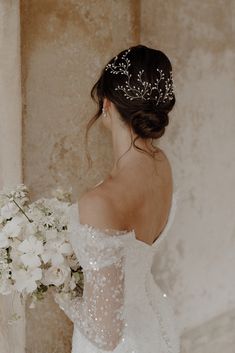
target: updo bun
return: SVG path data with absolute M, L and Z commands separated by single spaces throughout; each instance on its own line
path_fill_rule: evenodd
M 119 113 L 121 120 L 125 122 L 134 132 L 139 138 L 146 139 L 150 138 L 157 139 L 163 135 L 166 127 L 169 123 L 169 113 L 172 109 L 175 103 L 175 96 L 173 88 L 172 67 L 170 60 L 162 51 L 147 47 L 143 45 L 138 45 L 122 51 L 107 63 L 101 73 L 100 77 L 91 90 L 91 97 L 98 105 L 98 111 L 88 123 L 86 133 L 86 143 L 87 141 L 87 134 L 89 129 L 93 124 L 102 114 L 103 102 L 105 97 L 111 101 Z
M 141 137 L 142 138 L 151 138 L 155 139 L 160 137 L 164 134 L 165 130 L 165 128 L 169 123 L 169 118 L 167 113 L 163 111 L 158 110 L 154 111 L 146 110 L 147 109 L 142 109 L 137 111 L 131 115 L 131 125 L 135 133 Z

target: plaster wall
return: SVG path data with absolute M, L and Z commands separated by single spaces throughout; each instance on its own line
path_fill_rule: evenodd
M 0 189 L 14 186 L 22 181 L 21 134 L 21 88 L 20 65 L 20 32 L 19 9 L 19 3 L 17 0 L 13 1 L 1 0 L 0 3 Z M 25 326 L 24 307 L 17 295 L 10 295 L 6 296 L 0 295 L 0 353 L 25 353 Z M 19 315 L 19 319 L 12 323 L 13 315 L 15 314 Z
M 142 2 L 141 17 L 141 43 L 163 50 L 172 60 L 174 71 L 177 102 L 166 133 L 159 143 L 167 151 L 172 163 L 175 180 L 175 187 L 179 192 L 178 207 L 174 224 L 162 249 L 163 256 L 156 259 L 155 270 L 157 279 L 173 296 L 178 321 L 181 332 L 198 326 L 218 315 L 228 312 L 235 308 L 235 284 L 234 280 L 235 256 L 235 223 L 234 210 L 235 190 L 234 186 L 235 174 L 234 154 L 235 148 L 235 102 L 235 73 L 234 69 L 235 55 L 234 35 L 235 1 L 210 0 L 204 1 L 171 0 L 161 1 L 148 0 Z

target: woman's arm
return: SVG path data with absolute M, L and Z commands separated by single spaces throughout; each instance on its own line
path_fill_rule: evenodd
M 65 313 L 73 322 L 82 333 L 95 345 L 99 348 L 106 350 L 113 350 L 118 344 L 122 336 L 123 324 L 123 316 L 124 290 L 124 278 L 122 261 L 121 260 L 107 267 L 97 270 L 89 270 L 84 272 L 84 288 L 83 297 L 77 297 L 71 300 L 65 299 L 59 294 L 55 294 L 55 299 Z
M 84 277 L 84 286 L 83 297 L 78 297 L 71 300 L 64 300 L 60 294 L 55 295 L 55 299 L 65 313 L 73 322 L 80 331 L 95 345 L 99 348 L 105 350 L 113 350 L 119 343 L 122 336 L 124 325 L 124 258 L 123 245 L 119 239 L 115 238 L 115 234 L 106 232 L 108 228 L 114 229 L 112 222 L 112 217 L 110 213 L 110 209 L 104 201 L 97 198 L 83 200 L 80 204 L 79 210 L 80 220 L 83 224 L 78 225 L 78 234 L 74 234 L 76 240 L 83 232 L 80 238 L 80 243 L 84 238 L 83 249 L 83 255 L 86 259 L 86 265 L 83 269 Z M 101 229 L 105 229 L 102 237 Z M 92 228 L 87 227 L 84 225 L 91 225 Z

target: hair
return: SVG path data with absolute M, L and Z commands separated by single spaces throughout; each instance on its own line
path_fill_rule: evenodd
M 152 98 L 146 100 L 139 98 L 131 100 L 127 99 L 122 90 L 114 90 L 118 86 L 125 85 L 126 76 L 121 74 L 114 74 L 109 70 L 105 70 L 108 64 L 112 64 L 115 60 L 115 64 L 120 63 L 123 55 L 127 49 L 125 49 L 107 63 L 103 69 L 99 78 L 91 90 L 91 98 L 98 104 L 98 109 L 94 116 L 89 121 L 86 127 L 86 152 L 87 150 L 87 141 L 89 129 L 102 114 L 103 101 L 106 96 L 115 106 L 120 115 L 121 120 L 138 135 L 131 142 L 130 150 L 132 145 L 142 152 L 149 153 L 143 150 L 135 144 L 136 139 L 141 138 L 146 139 L 151 138 L 152 140 L 160 138 L 164 134 L 165 129 L 169 122 L 169 113 L 172 109 L 175 103 L 175 96 L 172 92 L 172 99 L 164 102 L 160 101 L 156 106 L 156 99 Z M 163 71 L 165 78 L 169 78 L 172 71 L 172 66 L 168 57 L 161 51 L 142 45 L 129 47 L 128 59 L 131 64 L 127 71 L 131 74 L 131 86 L 138 87 L 138 74 L 141 69 L 143 71 L 142 80 L 153 83 L 158 79 L 156 68 Z M 158 88 L 161 89 L 164 95 L 166 89 L 164 80 L 159 82 Z M 91 161 L 89 153 L 87 153 L 88 160 Z

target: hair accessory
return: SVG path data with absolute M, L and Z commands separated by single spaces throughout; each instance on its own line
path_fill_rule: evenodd
M 170 71 L 170 77 L 166 79 L 164 73 L 161 69 L 157 68 L 156 70 L 158 73 L 158 77 L 154 83 L 148 82 L 143 80 L 142 77 L 144 70 L 139 70 L 137 77 L 137 81 L 140 82 L 140 85 L 136 86 L 135 85 L 131 86 L 130 79 L 132 75 L 128 70 L 128 67 L 130 67 L 130 61 L 127 56 L 131 49 L 129 47 L 124 53 L 120 59 L 124 62 L 120 62 L 117 66 L 116 63 L 118 56 L 115 57 L 113 63 L 106 64 L 105 70 L 110 69 L 110 72 L 114 74 L 121 74 L 127 76 L 127 81 L 125 81 L 125 86 L 119 84 L 114 90 L 120 90 L 124 92 L 124 96 L 128 99 L 132 100 L 141 98 L 145 100 L 156 100 L 156 106 L 160 102 L 165 102 L 174 98 L 174 91 L 172 75 L 172 71 Z M 165 94 L 159 86 L 160 81 L 162 81 L 165 80 L 165 81 Z M 151 97 L 153 90 L 157 91 L 155 96 Z

